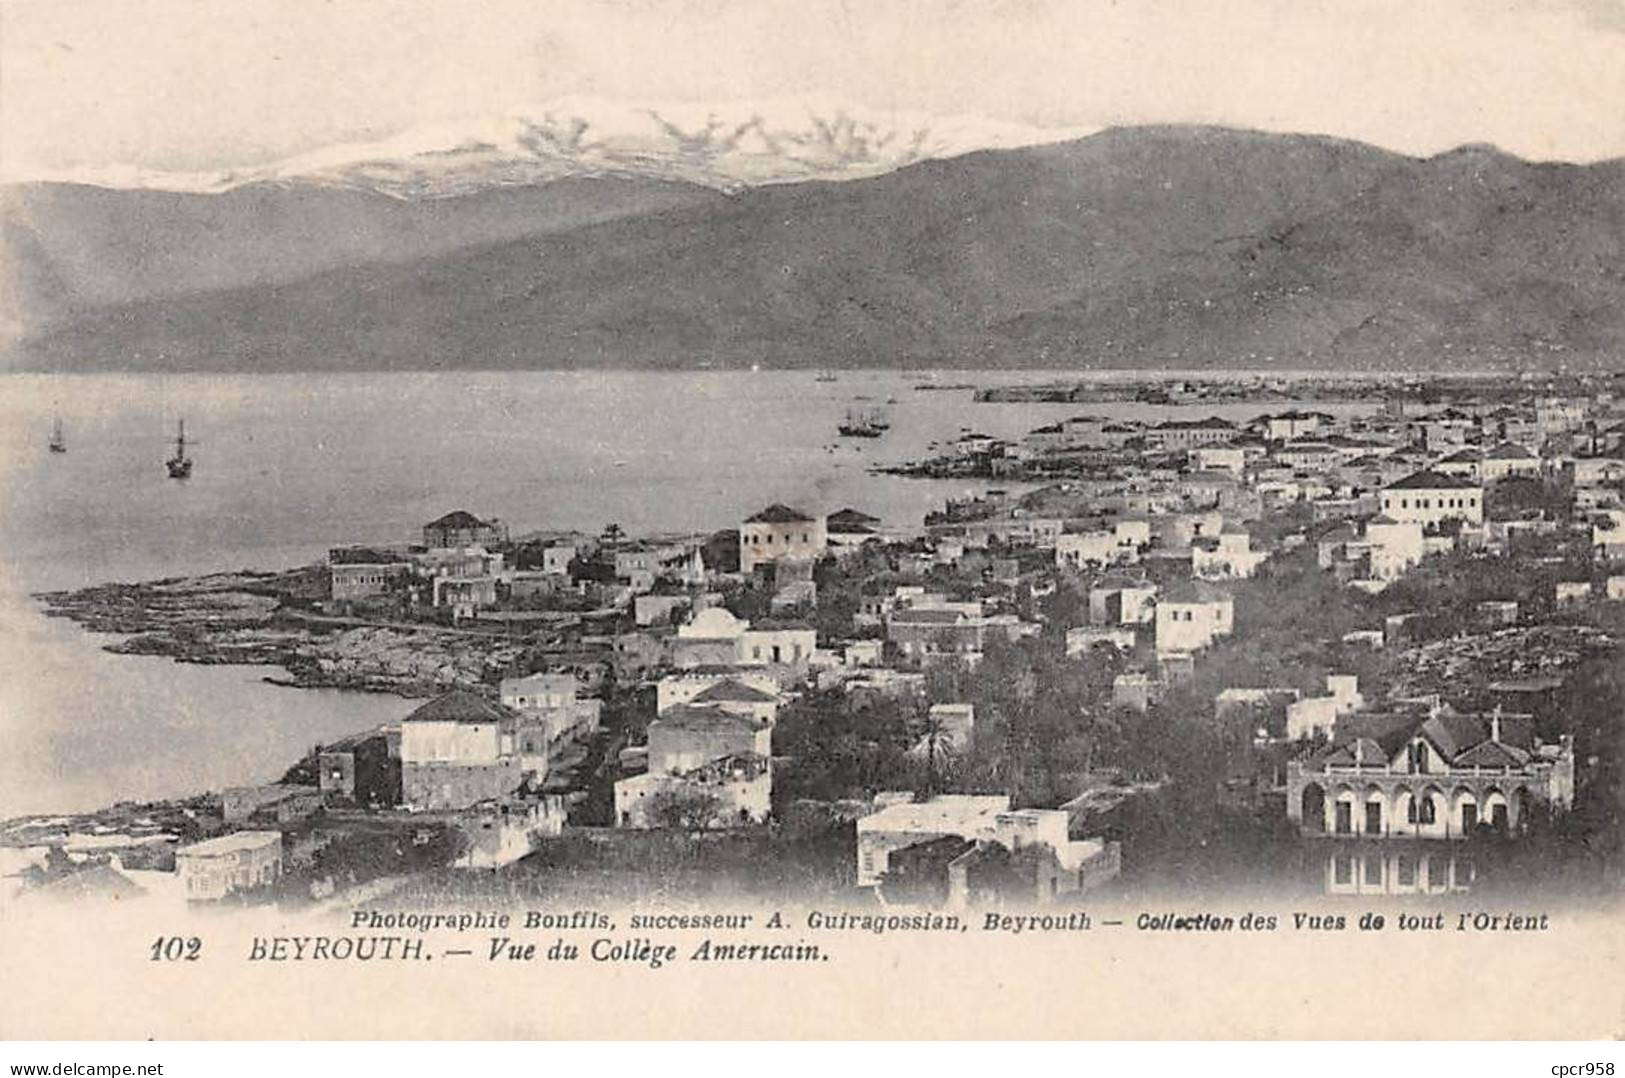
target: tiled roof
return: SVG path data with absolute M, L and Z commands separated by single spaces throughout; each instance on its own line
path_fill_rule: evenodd
M 426 526 L 432 528 L 457 529 L 471 528 L 481 526 L 486 523 L 465 510 L 458 510 L 449 513 Z
M 1432 742 L 1446 758 L 1454 763 L 1471 765 L 1473 755 L 1484 756 L 1476 750 L 1495 743 L 1491 738 L 1491 718 L 1484 716 L 1445 713 L 1430 718 L 1422 724 L 1420 732 Z M 1527 715 L 1501 715 L 1499 723 L 1499 744 L 1526 754 L 1534 747 L 1532 723 Z
M 364 547 L 345 547 L 331 549 L 328 559 L 330 565 L 368 565 L 402 563 L 406 561 L 405 556 L 399 553 Z
M 1366 763 L 1378 763 L 1392 757 L 1409 738 L 1417 725 L 1416 716 L 1386 712 L 1359 712 L 1339 717 L 1333 726 L 1333 742 L 1351 744 L 1358 740 L 1367 742 L 1364 748 Z M 1377 747 L 1381 757 L 1375 759 L 1370 751 L 1373 745 Z
M 1450 476 L 1427 470 L 1414 473 L 1387 486 L 1385 490 L 1428 490 L 1451 489 L 1479 489 L 1479 484 L 1468 479 Z
M 782 504 L 774 504 L 746 519 L 746 523 L 786 523 L 809 522 L 813 519 L 801 511 Z
M 767 703 L 774 702 L 776 698 L 771 694 L 730 677 L 713 685 L 693 697 L 693 703 L 716 703 L 727 702 L 750 703 Z
M 453 722 L 487 724 L 500 722 L 518 717 L 516 712 L 498 703 L 466 691 L 456 690 L 442 695 L 421 706 L 406 717 L 402 722 Z
M 1473 766 L 1492 767 L 1522 767 L 1528 763 L 1530 753 L 1504 742 L 1484 741 L 1459 755 L 1452 761 L 1456 766 L 1463 767 Z
M 899 609 L 892 614 L 892 621 L 907 624 L 956 624 L 965 616 L 958 611 L 954 610 L 922 609 Z
M 1158 424 L 1152 429 L 1161 430 L 1212 429 L 1219 429 L 1230 430 L 1234 429 L 1234 424 L 1219 417 L 1210 416 L 1205 418 L 1196 420 L 1169 420 Z
M 677 705 L 668 709 L 649 724 L 651 730 L 657 726 L 673 730 L 753 732 L 763 727 L 757 720 L 728 711 L 716 706 Z

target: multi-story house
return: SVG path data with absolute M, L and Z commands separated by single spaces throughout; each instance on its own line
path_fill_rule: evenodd
M 663 713 L 648 726 L 647 773 L 618 781 L 615 786 L 616 821 L 623 828 L 659 827 L 675 821 L 662 819 L 662 802 L 687 802 L 706 818 L 685 820 L 686 826 L 711 827 L 764 822 L 771 809 L 771 719 L 718 704 L 678 704 Z
M 1272 460 L 1288 468 L 1313 470 L 1333 468 L 1342 462 L 1343 456 L 1337 448 L 1325 442 L 1308 439 L 1296 439 L 1279 445 L 1270 455 Z
M 1154 601 L 1158 587 L 1148 579 L 1119 573 L 1109 574 L 1089 589 L 1089 622 L 1094 625 L 1134 625 L 1150 623 L 1154 620 Z
M 754 704 L 761 704 L 763 698 L 774 703 L 774 713 L 779 689 L 776 681 L 769 673 L 753 670 L 710 670 L 688 669 L 668 674 L 657 683 L 656 702 L 657 715 L 677 705 L 692 702 L 697 697 L 720 684 L 725 683 L 751 690 L 760 695 L 750 698 Z M 737 694 L 739 689 L 729 689 L 730 694 Z
M 1316 436 L 1331 426 L 1331 417 L 1323 413 L 1296 411 L 1290 411 L 1273 415 L 1260 416 L 1250 424 L 1250 428 L 1272 443 Z
M 775 504 L 746 519 L 740 527 L 740 570 L 745 573 L 751 573 L 756 566 L 782 559 L 817 559 L 823 555 L 827 547 L 826 521 L 785 505 Z
M 392 748 L 390 731 L 383 729 L 374 729 L 322 745 L 318 754 L 318 775 L 321 792 L 329 801 L 366 807 L 392 807 L 401 800 L 401 785 L 398 734 Z
M 1474 480 L 1444 475 L 1434 471 L 1419 471 L 1385 487 L 1380 496 L 1381 512 L 1386 516 L 1400 522 L 1411 522 L 1433 527 L 1451 520 L 1478 525 L 1483 523 L 1483 488 Z
M 1351 714 L 1340 717 L 1333 727 L 1331 741 L 1287 765 L 1287 814 L 1303 833 L 1350 837 L 1393 836 L 1426 839 L 1459 839 L 1473 835 L 1482 825 L 1505 833 L 1521 830 L 1537 805 L 1564 812 L 1571 807 L 1574 793 L 1573 743 L 1566 736 L 1554 745 L 1537 740 L 1530 717 L 1506 714 L 1468 715 L 1435 708 L 1431 714 Z
M 985 615 L 954 608 L 911 608 L 894 609 L 886 621 L 887 640 L 908 664 L 923 664 L 956 659 L 972 665 L 980 661 L 988 639 L 996 633 L 1012 641 L 1039 630 L 1038 624 L 1023 622 L 1014 614 Z
M 673 646 L 673 664 L 680 668 L 716 666 L 782 666 L 799 668 L 812 661 L 816 650 L 816 630 L 798 623 L 753 625 L 750 621 L 737 617 L 723 607 L 711 607 L 699 612 L 691 621 L 679 627 Z
M 1202 419 L 1186 421 L 1174 420 L 1165 421 L 1148 428 L 1145 432 L 1146 444 L 1153 448 L 1171 450 L 1189 449 L 1227 441 L 1238 433 L 1234 424 L 1221 418 L 1210 417 Z
M 523 775 L 516 737 L 522 716 L 512 709 L 464 691 L 454 691 L 431 700 L 407 716 L 402 722 L 401 755 L 403 801 L 419 809 L 456 810 L 511 793 L 522 784 Z
M 1228 592 L 1200 581 L 1186 581 L 1171 588 L 1157 598 L 1155 605 L 1155 647 L 1159 658 L 1193 654 L 1209 646 L 1216 640 L 1229 634 L 1233 630 L 1234 612 L 1233 600 Z
M 397 553 L 361 547 L 331 549 L 328 557 L 331 599 L 337 602 L 346 602 L 381 595 L 387 592 L 394 583 L 411 573 L 411 564 L 406 557 Z
M 1432 466 L 1432 470 L 1438 474 L 1481 483 L 1484 478 L 1484 456 L 1478 449 L 1471 447 L 1464 447 L 1443 457 Z
M 508 539 L 507 527 L 498 519 L 483 520 L 464 510 L 456 510 L 422 527 L 422 544 L 430 550 L 477 546 L 487 547 L 506 543 Z
M 1054 549 L 1055 562 L 1058 567 L 1080 570 L 1132 563 L 1139 561 L 1140 551 L 1136 545 L 1121 543 L 1112 530 L 1097 529 L 1083 532 L 1062 534 L 1056 539 Z
M 1191 543 L 1191 566 L 1193 576 L 1204 579 L 1250 578 L 1268 555 L 1266 551 L 1256 551 L 1251 548 L 1249 532 L 1234 525 L 1226 525 L 1217 536 L 1199 537 Z
M 1527 478 L 1538 477 L 1542 471 L 1542 461 L 1539 455 L 1524 446 L 1505 441 L 1485 452 L 1480 477 L 1487 484 L 1510 478 Z
M 515 728 L 515 741 L 523 771 L 538 777 L 546 775 L 551 757 L 570 740 L 586 736 L 597 730 L 601 712 L 601 700 L 578 697 L 579 681 L 573 673 L 536 673 L 526 677 L 505 679 L 499 685 L 500 702 L 520 716 Z
M 1231 442 L 1220 444 L 1210 444 L 1199 447 L 1194 451 L 1193 456 L 1196 469 L 1204 471 L 1223 471 L 1239 477 L 1244 473 L 1247 462 L 1246 449 Z
M 1319 735 L 1329 736 L 1339 718 L 1360 708 L 1364 702 L 1359 690 L 1357 675 L 1328 674 L 1326 678 L 1326 691 L 1324 695 L 1303 698 L 1292 701 L 1285 711 L 1285 736 L 1291 741 Z

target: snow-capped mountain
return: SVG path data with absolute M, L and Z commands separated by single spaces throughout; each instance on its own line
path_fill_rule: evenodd
M 977 150 L 1013 148 L 1080 138 L 1094 129 L 1034 127 L 968 117 L 937 117 L 922 113 L 868 109 L 825 98 L 721 103 L 629 103 L 573 95 L 499 116 L 415 128 L 376 142 L 333 146 L 260 167 L 201 173 L 168 173 L 121 167 L 29 178 L 117 187 L 212 193 L 263 182 L 310 182 L 372 190 L 402 198 L 427 198 L 461 194 L 493 186 L 541 183 L 566 177 L 627 176 L 683 181 L 723 190 L 813 180 L 846 180 L 880 175 L 923 160 L 952 157 Z

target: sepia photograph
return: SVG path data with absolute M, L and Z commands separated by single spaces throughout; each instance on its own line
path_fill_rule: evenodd
M 13 1041 L 705 1039 L 1618 1040 L 1625 1022 L 1625 5 L 1618 0 L 1188 0 L 0 0 L 0 1036 Z

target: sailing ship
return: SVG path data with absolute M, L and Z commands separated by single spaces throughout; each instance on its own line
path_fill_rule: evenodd
M 839 425 L 838 430 L 842 437 L 879 438 L 890 428 L 890 423 L 882 409 L 876 408 L 863 409 L 849 409 L 843 422 Z
M 67 447 L 62 421 L 58 418 L 53 421 L 53 428 L 48 443 L 49 450 L 53 453 L 67 453 Z
M 193 461 L 187 455 L 186 450 L 187 446 L 183 418 L 178 423 L 174 455 L 165 462 L 169 477 L 176 479 L 184 479 L 189 477 L 192 471 Z

